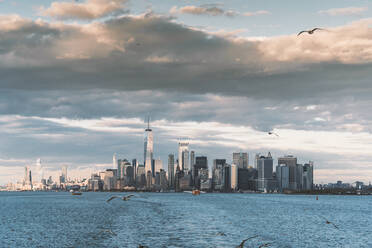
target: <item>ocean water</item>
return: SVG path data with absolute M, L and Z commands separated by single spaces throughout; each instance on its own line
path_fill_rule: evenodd
M 65 192 L 0 192 L 0 247 L 136 247 L 140 244 L 151 247 L 237 247 L 244 238 L 259 235 L 247 241 L 244 247 L 258 247 L 266 243 L 268 247 L 372 247 L 372 196 L 319 196 L 319 200 L 315 201 L 315 196 L 301 195 L 241 194 L 203 194 L 197 197 L 187 193 L 138 193 L 129 201 L 115 199 L 108 203 L 105 201 L 112 195 L 125 195 L 108 193 L 84 193 L 80 196 L 74 196 Z M 335 224 L 338 228 L 326 223 L 326 219 Z

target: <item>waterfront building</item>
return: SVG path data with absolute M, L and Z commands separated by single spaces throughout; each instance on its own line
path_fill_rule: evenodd
M 226 159 L 215 159 L 213 160 L 212 177 L 212 186 L 214 190 L 222 190 L 223 188 L 224 179 L 223 176 L 224 171 L 223 170 L 226 163 Z
M 273 179 L 273 161 L 270 151 L 267 156 L 260 156 L 257 166 L 258 166 L 258 190 L 261 191 L 269 191 L 274 190 Z
M 280 164 L 287 165 L 289 169 L 289 188 L 292 190 L 297 190 L 298 188 L 297 169 L 297 158 L 291 155 L 286 155 L 286 156 L 278 158 L 278 164 Z
M 196 160 L 195 162 L 195 151 L 191 151 L 190 154 L 190 168 L 192 169 L 195 164 Z
M 287 165 L 283 164 L 279 164 L 276 168 L 276 176 L 278 184 L 278 189 L 281 193 L 282 192 L 287 189 L 289 189 L 289 168 Z
M 168 157 L 168 183 L 169 188 L 174 188 L 174 183 L 175 171 L 175 167 L 174 154 L 169 154 Z
M 210 191 L 212 188 L 212 180 L 210 179 L 204 179 L 206 180 L 201 180 L 200 183 L 200 190 L 205 191 Z
M 59 180 L 60 178 L 60 184 L 66 183 L 67 181 L 67 166 L 65 165 L 64 164 L 61 168 L 61 174 Z
M 193 183 L 196 188 L 198 188 L 200 184 L 200 179 L 201 179 L 199 175 L 200 175 L 200 171 L 201 169 L 205 169 L 208 170 L 208 161 L 206 156 L 197 156 L 195 159 L 195 160 L 192 171 L 192 175 Z
M 113 155 L 113 164 L 112 168 L 115 169 L 119 168 L 118 167 L 118 162 L 117 157 L 115 152 Z
M 296 180 L 297 190 L 302 190 L 303 188 L 303 165 L 301 164 L 296 164 Z
M 233 164 L 237 165 L 239 169 L 240 168 L 248 168 L 248 162 L 249 160 L 248 153 L 239 152 L 235 152 L 234 154 L 233 152 Z
M 258 153 L 255 154 L 254 164 L 254 168 L 257 169 L 258 165 L 258 161 L 260 158 L 260 154 Z
M 226 164 L 225 164 L 223 168 L 223 189 L 226 193 L 227 192 L 231 191 L 231 169 L 230 165 Z
M 117 175 L 118 179 L 124 179 L 126 172 L 126 168 L 129 166 L 131 166 L 130 162 L 126 159 L 120 159 L 118 160 L 118 164 Z
M 137 172 L 137 169 L 138 163 L 137 159 L 132 159 L 133 173 L 135 174 L 133 175 L 134 179 L 135 180 Z
M 154 165 L 155 169 L 155 173 L 158 172 L 163 169 L 163 164 L 161 159 L 156 159 L 154 160 L 155 166 Z
M 180 167 L 180 169 L 184 171 L 188 171 L 190 169 L 189 152 L 189 143 L 184 141 L 185 142 L 179 142 L 178 153 L 178 160 Z
M 111 190 L 116 189 L 116 172 L 114 172 L 114 169 L 107 169 L 104 174 L 105 174 L 104 176 L 103 185 L 103 189 L 106 190 L 110 191 Z
M 162 190 L 166 190 L 168 187 L 168 181 L 166 176 L 166 172 L 162 169 L 161 169 L 159 174 L 160 180 L 159 185 L 160 183 L 160 189 Z
M 145 130 L 144 149 L 144 162 L 146 174 L 149 171 L 151 171 L 154 176 L 153 165 L 153 135 L 152 130 L 150 127 L 150 118 L 148 118 L 147 127 Z
M 31 170 L 29 166 L 25 166 L 25 172 L 23 186 L 24 186 L 23 189 L 28 190 L 32 190 L 33 187 L 32 182 L 32 174 Z
M 179 187 L 180 191 L 187 191 L 192 190 L 191 183 L 191 174 L 188 174 L 184 173 L 182 177 L 179 178 Z
M 152 187 L 152 177 L 153 179 L 152 172 L 149 170 L 147 170 L 146 175 L 146 187 L 149 191 Z
M 302 175 L 303 179 L 302 184 L 303 182 L 303 189 L 306 190 L 312 190 L 313 188 L 313 162 L 311 161 L 308 163 L 304 164 L 303 169 L 303 173 Z M 342 185 L 342 182 L 341 183 Z
M 92 174 L 90 179 L 88 181 L 88 189 L 92 191 L 101 191 L 103 188 L 103 181 L 101 180 L 99 175 L 97 174 Z
M 238 169 L 239 167 L 237 165 L 233 164 L 231 164 L 231 180 L 230 178 L 231 185 L 231 189 L 236 190 L 238 187 Z

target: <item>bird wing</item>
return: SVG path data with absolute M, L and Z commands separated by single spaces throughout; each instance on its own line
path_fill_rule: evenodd
M 325 30 L 321 28 L 315 28 L 311 30 L 313 32 L 317 30 Z
M 299 32 L 297 36 L 302 35 L 300 34 L 305 33 L 309 31 L 304 31 L 306 30 Z
M 112 200 L 119 197 L 116 196 L 114 196 L 110 197 L 107 201 L 106 199 L 106 202 L 110 202 Z
M 130 195 L 128 195 L 127 198 L 129 198 L 135 195 L 132 194 Z
M 243 240 L 239 246 L 236 247 L 239 248 L 243 248 L 244 246 L 244 244 L 247 240 L 252 239 L 258 237 L 258 235 L 254 235 L 256 236 L 253 236 Z

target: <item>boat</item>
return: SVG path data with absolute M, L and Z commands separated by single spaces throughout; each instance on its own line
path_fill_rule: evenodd
M 82 192 L 76 191 L 72 191 L 71 194 L 74 195 L 82 195 Z
M 192 190 L 192 194 L 195 195 L 200 195 L 200 190 Z

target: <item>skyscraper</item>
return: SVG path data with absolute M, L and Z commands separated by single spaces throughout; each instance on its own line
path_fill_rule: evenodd
M 267 190 L 271 190 L 273 189 L 272 185 L 273 173 L 273 161 L 270 151 L 267 156 L 260 156 L 259 160 L 258 161 L 258 190 L 264 191 Z
M 302 176 L 303 178 L 302 182 L 303 184 L 302 188 L 305 190 L 312 190 L 313 188 L 313 162 L 311 161 L 308 163 L 304 164 L 303 168 L 303 172 Z
M 230 183 L 231 181 L 231 187 L 233 190 L 237 189 L 238 185 L 238 166 L 234 164 L 232 164 L 231 167 L 231 178 Z
M 195 166 L 195 153 L 196 152 L 192 151 L 190 153 L 190 168 L 192 171 L 194 164 Z
M 223 172 L 226 163 L 226 159 L 215 159 L 213 160 L 212 179 L 212 185 L 213 189 L 218 190 L 222 190 L 223 188 L 224 180 L 223 176 L 224 174 L 224 170 Z
M 254 164 L 254 168 L 257 169 L 258 165 L 258 161 L 260 157 L 260 154 L 258 153 L 255 154 Z
M 189 156 L 189 143 L 187 142 L 179 142 L 178 156 L 178 160 L 179 164 L 181 170 L 188 171 L 189 169 L 189 163 L 190 165 Z
M 31 190 L 32 188 L 32 177 L 31 170 L 29 166 L 25 166 L 24 184 L 26 190 Z
M 234 153 L 233 154 L 233 164 L 237 165 L 239 169 L 240 168 L 248 168 L 248 159 L 249 161 L 248 153 L 238 152 Z
M 163 164 L 161 159 L 159 158 L 160 159 L 155 159 L 155 173 L 158 172 L 163 169 Z
M 293 190 L 297 190 L 298 189 L 297 180 L 297 158 L 293 156 L 289 155 L 286 156 L 278 158 L 278 163 L 279 165 L 283 164 L 288 166 L 289 168 L 289 188 Z
M 287 165 L 283 164 L 278 164 L 276 168 L 276 176 L 278 183 L 278 188 L 281 192 L 286 189 L 289 189 L 289 168 Z
M 116 169 L 117 169 L 117 165 L 118 161 L 117 160 L 116 153 L 114 153 L 113 156 L 113 167 L 111 168 Z
M 202 179 L 202 175 L 201 177 L 200 172 L 201 170 L 208 171 L 208 161 L 206 156 L 197 156 L 192 171 L 192 175 L 194 183 L 194 186 L 198 187 L 200 183 L 200 180 L 207 180 L 209 178 L 204 178 Z
M 152 129 L 150 129 L 150 118 L 148 118 L 147 128 L 145 130 L 144 149 L 144 161 L 146 173 L 148 172 L 146 171 L 150 171 L 153 173 L 152 169 L 153 153 L 153 136 Z
M 39 177 L 38 181 L 41 182 L 44 178 L 44 171 L 41 163 L 41 159 L 39 157 L 36 162 L 36 170 L 39 176 Z
M 169 154 L 168 157 L 168 179 L 169 187 L 172 188 L 174 187 L 174 183 L 175 169 L 174 156 L 173 154 Z
M 63 165 L 61 169 L 60 184 L 62 183 L 66 183 L 67 181 L 67 165 Z

